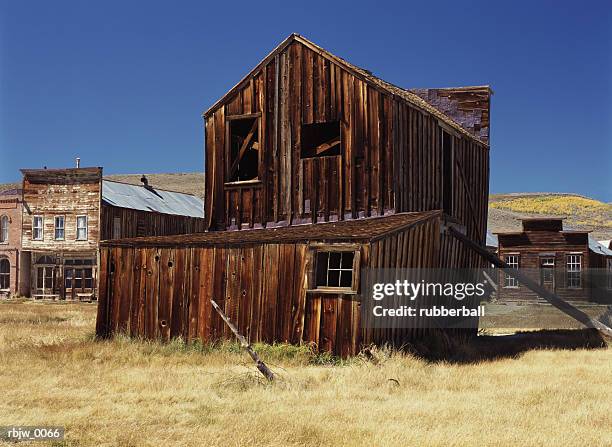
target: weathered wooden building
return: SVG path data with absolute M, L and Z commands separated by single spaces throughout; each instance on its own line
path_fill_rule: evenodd
M 542 286 L 568 301 L 598 301 L 610 303 L 610 295 L 612 288 L 612 251 L 591 238 L 588 231 L 563 229 L 563 218 L 527 218 L 522 220 L 522 231 L 497 233 L 499 244 L 499 256 L 512 267 L 520 269 Z M 523 285 L 516 279 L 501 271 L 497 296 L 500 301 L 541 301 L 538 295 Z
M 19 280 L 21 268 L 21 233 L 22 203 L 22 194 L 20 189 L 10 189 L 0 193 L 0 296 L 9 296 L 19 294 L 21 289 Z
M 422 267 L 481 267 L 482 259 L 443 231 L 450 224 L 460 228 L 471 240 L 484 245 L 488 198 L 490 88 L 482 87 L 409 91 L 388 83 L 326 51 L 295 33 L 285 40 L 233 88 L 204 113 L 206 174 L 205 215 L 207 234 L 109 241 L 101 243 L 100 301 L 97 333 L 104 336 L 119 330 L 148 337 L 186 336 L 212 340 L 229 334 L 211 310 L 210 298 L 214 298 L 250 340 L 313 342 L 321 349 L 345 355 L 356 353 L 365 342 L 400 342 L 425 333 L 424 329 L 370 331 L 359 320 L 358 279 L 360 268 L 401 266 Z
M 203 202 L 195 196 L 152 188 L 148 185 L 138 186 L 102 180 L 102 168 L 88 168 L 56 169 L 22 169 L 23 179 L 21 230 L 21 246 L 23 263 L 22 276 L 26 270 L 30 280 L 22 293 L 36 298 L 56 298 L 91 299 L 97 296 L 96 288 L 98 268 L 97 258 L 99 241 L 103 239 L 188 233 L 203 231 L 204 225 L 202 206 Z

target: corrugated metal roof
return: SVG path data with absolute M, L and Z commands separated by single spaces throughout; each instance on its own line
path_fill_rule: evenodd
M 486 235 L 486 246 L 489 247 L 498 247 L 498 239 L 496 235 L 491 232 L 492 231 L 487 230 Z
M 204 218 L 204 205 L 202 200 L 195 196 L 178 192 L 168 191 L 111 181 L 103 180 L 102 185 L 102 199 L 110 205 L 118 207 L 168 214 L 179 215 Z
M 600 244 L 607 248 L 611 248 L 612 250 L 612 243 L 611 245 L 612 240 L 601 240 L 597 242 L 601 243 Z
M 609 249 L 591 237 L 589 237 L 589 249 L 595 253 L 607 256 L 612 256 L 612 250 Z

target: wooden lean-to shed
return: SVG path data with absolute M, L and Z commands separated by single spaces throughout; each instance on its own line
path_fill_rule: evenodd
M 231 335 L 211 308 L 212 297 L 251 341 L 314 343 L 318 349 L 344 355 L 356 354 L 365 343 L 400 343 L 427 334 L 425 329 L 369 330 L 360 322 L 359 269 L 370 267 L 482 267 L 482 258 L 443 231 L 451 224 L 480 246 L 485 243 L 489 171 L 489 87 L 407 90 L 394 86 L 328 52 L 300 36 L 293 33 L 204 114 L 206 177 L 204 211 L 206 234 L 107 241 L 101 243 L 100 301 L 97 332 L 104 336 L 120 331 L 137 336 L 169 338 L 175 336 L 210 341 Z

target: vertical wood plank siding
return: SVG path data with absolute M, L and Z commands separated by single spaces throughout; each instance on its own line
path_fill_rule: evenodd
M 221 339 L 233 339 L 233 335 L 211 307 L 210 299 L 214 298 L 243 334 L 253 342 L 282 342 L 311 345 L 319 350 L 345 356 L 357 354 L 365 343 L 391 343 L 399 346 L 409 340 L 425 335 L 425 331 L 414 329 L 367 330 L 361 323 L 360 300 L 351 295 L 306 292 L 311 253 L 309 242 L 248 244 L 229 247 L 218 246 L 136 247 L 102 246 L 100 256 L 101 279 L 97 326 L 97 335 L 106 336 L 120 332 L 133 336 L 165 340 L 178 336 L 210 342 Z M 360 244 L 361 267 L 386 267 L 390 268 L 435 267 L 440 263 L 440 220 L 436 217 L 373 242 Z
M 206 123 L 206 203 L 207 227 L 211 229 L 235 229 L 341 220 L 397 212 L 442 209 L 442 128 L 435 116 L 419 110 L 405 101 L 355 76 L 338 64 L 295 40 L 266 63 L 228 99 L 222 102 L 207 116 Z M 488 146 L 472 139 L 452 133 L 456 162 L 453 167 L 454 217 L 466 226 L 468 235 L 482 243 L 486 229 L 489 165 Z M 226 117 L 261 112 L 260 128 L 262 145 L 260 183 L 225 185 L 225 139 L 227 134 Z M 306 124 L 339 121 L 343 148 L 342 155 L 301 159 L 301 125 Z
M 116 207 L 103 204 L 100 218 L 101 222 L 100 227 L 100 240 L 114 239 L 113 230 L 115 217 L 120 219 L 121 238 L 125 238 L 145 236 L 156 236 L 185 234 L 203 232 L 206 226 L 205 219 L 197 217 L 157 213 L 146 211 Z

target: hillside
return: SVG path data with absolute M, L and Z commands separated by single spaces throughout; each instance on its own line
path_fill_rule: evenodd
M 202 198 L 204 193 L 204 173 L 171 173 L 145 174 L 149 181 L 149 184 L 160 189 L 166 189 L 195 195 Z M 118 174 L 114 175 L 104 175 L 105 179 L 140 185 L 140 180 L 143 174 Z M 9 189 L 21 187 L 19 183 L 6 183 L 0 185 L 0 192 Z
M 590 230 L 595 238 L 599 240 L 612 238 L 612 204 L 602 202 L 579 195 L 552 193 L 510 193 L 490 195 L 490 202 L 488 228 L 492 232 L 518 230 L 520 226 L 519 217 L 524 216 L 540 216 L 544 215 L 566 217 L 565 225 L 569 228 Z M 192 194 L 203 197 L 204 189 L 204 173 L 173 173 L 145 174 L 152 186 Z M 106 179 L 136 184 L 140 184 L 141 174 L 106 175 Z M 0 184 L 0 191 L 19 186 L 14 184 Z
M 520 223 L 519 218 L 523 216 L 556 216 L 565 218 L 564 225 L 568 228 L 592 231 L 592 235 L 596 240 L 610 239 L 612 235 L 612 204 L 602 202 L 583 196 L 571 194 L 547 193 L 513 193 L 491 195 L 489 202 L 489 217 L 488 224 L 490 232 L 520 230 Z

